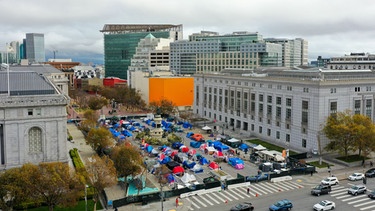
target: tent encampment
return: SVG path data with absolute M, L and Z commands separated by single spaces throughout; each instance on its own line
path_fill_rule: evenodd
M 228 164 L 237 169 L 243 169 L 244 167 L 244 161 L 239 158 L 229 158 L 228 160 Z
M 203 169 L 201 165 L 199 164 L 198 164 L 194 165 L 194 166 L 191 170 L 195 173 L 202 173 L 203 171 Z
M 190 145 L 191 147 L 195 148 L 199 148 L 201 146 L 202 142 L 192 141 L 191 140 Z
M 252 149 L 259 151 L 266 150 L 266 148 L 259 144 L 260 145 L 258 145 Z
M 181 176 L 184 174 L 184 168 L 180 166 L 175 166 L 177 167 L 174 167 L 172 171 L 173 173 L 173 174 Z
M 216 162 L 212 161 L 208 166 L 210 169 L 215 170 L 220 168 L 220 167 Z
M 211 128 L 207 126 L 205 126 L 201 129 L 205 131 L 211 130 Z
M 201 157 L 199 160 L 199 162 L 201 165 L 205 165 L 209 163 L 207 159 L 205 157 Z
M 196 180 L 196 178 L 193 174 L 185 173 L 184 176 L 181 177 L 181 181 L 186 184 L 186 183 L 195 182 Z
M 243 151 L 250 149 L 249 148 L 249 146 L 247 144 L 243 143 L 237 148 Z

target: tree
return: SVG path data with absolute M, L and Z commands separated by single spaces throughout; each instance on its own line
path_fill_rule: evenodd
M 68 164 L 59 162 L 53 163 L 42 163 L 37 166 L 32 164 L 25 164 L 21 169 L 25 177 L 24 181 L 30 191 L 30 197 L 35 201 L 39 201 L 41 200 L 45 202 L 51 211 L 58 205 L 66 207 L 76 205 L 79 198 L 80 194 L 84 187 L 82 183 L 80 183 L 78 177 L 72 169 L 70 169 Z
M 354 150 L 358 150 L 358 154 L 360 157 L 362 152 L 363 154 L 363 159 L 368 156 L 371 152 L 375 150 L 375 127 L 370 118 L 364 115 L 361 115 L 357 114 L 352 117 L 353 121 L 353 131 L 355 138 L 355 146 Z
M 168 116 L 174 113 L 176 109 L 176 108 L 175 104 L 171 101 L 165 99 L 161 99 L 163 100 L 150 102 L 149 106 L 152 111 L 159 114 L 163 117 Z
M 332 141 L 325 147 L 326 150 L 331 151 L 337 151 L 347 157 L 349 152 L 354 149 L 354 141 L 353 126 L 350 111 L 346 111 L 344 112 L 339 112 L 335 115 L 330 115 L 327 119 L 323 131 L 326 137 Z
M 115 147 L 112 152 L 111 157 L 111 158 L 114 162 L 117 172 L 120 177 L 126 177 L 131 175 L 134 176 L 142 172 L 143 163 L 143 159 L 138 149 L 137 149 L 131 145 L 125 142 L 125 143 Z
M 95 111 L 88 109 L 90 110 L 86 110 L 83 115 L 84 118 L 83 121 L 80 122 L 79 129 L 87 134 L 91 129 L 96 127 L 98 122 L 99 117 L 97 113 Z
M 108 104 L 109 102 L 106 98 L 98 96 L 93 96 L 88 99 L 88 107 L 92 110 L 96 111 L 100 109 L 104 106 Z
M 99 200 L 99 194 L 102 193 L 105 188 L 108 187 L 115 185 L 117 182 L 117 173 L 113 162 L 108 156 L 104 155 L 103 157 L 99 157 L 98 155 L 93 155 L 87 160 L 86 164 L 86 168 L 88 175 L 89 181 L 92 186 L 95 190 L 94 195 L 94 199 L 95 203 L 94 207 L 96 207 L 96 204 Z
M 107 129 L 104 127 L 100 127 L 98 128 L 93 128 L 89 131 L 87 136 L 86 137 L 86 142 L 99 154 L 103 154 L 104 149 L 111 147 L 115 144 L 114 143 L 111 132 Z
M 5 211 L 10 210 L 11 210 L 16 206 L 20 206 L 22 202 L 26 201 L 30 193 L 28 188 L 24 182 L 24 178 L 25 178 L 20 168 L 13 168 L 8 170 L 7 170 L 0 173 L 0 209 Z

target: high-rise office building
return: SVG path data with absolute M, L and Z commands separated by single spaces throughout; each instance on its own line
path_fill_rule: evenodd
M 44 34 L 36 33 L 27 33 L 26 36 L 26 57 L 29 61 L 31 63 L 36 63 L 45 62 L 45 53 L 44 38 Z
M 268 38 L 264 38 L 267 43 L 271 43 L 278 44 L 282 45 L 282 66 L 285 67 L 294 67 L 304 65 L 308 65 L 308 42 L 305 40 L 300 38 L 292 39 L 269 38 Z
M 128 79 L 128 75 L 127 72 L 130 65 L 131 67 L 131 60 L 136 53 L 136 48 L 138 47 L 138 43 L 143 39 L 149 34 L 152 33 L 152 36 L 156 38 L 168 38 L 173 40 L 171 41 L 176 41 L 182 39 L 183 35 L 183 29 L 182 25 L 178 25 L 148 24 L 106 24 L 101 31 L 104 35 L 104 51 L 105 73 L 105 77 L 117 77 L 125 79 Z

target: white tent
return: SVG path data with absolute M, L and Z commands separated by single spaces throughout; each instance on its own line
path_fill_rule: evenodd
M 201 129 L 206 131 L 208 130 L 211 130 L 211 128 L 207 126 L 205 126 Z
M 234 138 L 232 138 L 227 141 L 229 142 L 233 142 L 231 143 L 235 142 L 239 142 L 239 140 Z
M 182 178 L 181 176 L 181 181 L 186 184 L 187 183 L 194 182 L 196 181 L 196 177 L 194 175 L 187 173 L 186 172 L 183 176 Z
M 266 148 L 259 144 L 259 146 L 258 144 L 255 148 L 254 146 L 254 150 L 260 151 L 265 150 L 266 150 Z

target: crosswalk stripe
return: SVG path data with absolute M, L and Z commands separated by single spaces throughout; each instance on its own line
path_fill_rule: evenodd
M 362 201 L 368 200 L 367 196 L 366 198 L 361 199 L 359 200 L 348 202 L 348 204 L 352 204 L 361 202 Z M 342 201 L 344 201 L 343 199 Z
M 212 206 L 215 204 L 212 203 L 208 200 L 202 195 L 199 195 L 200 198 L 204 200 Z
M 338 199 L 340 199 L 352 197 L 354 196 L 348 194 L 346 195 L 342 195 L 344 196 L 335 197 Z
M 205 207 L 207 207 L 207 205 L 206 205 L 202 202 L 199 200 L 196 199 L 198 198 L 193 198 L 197 200 L 194 201 Z
M 374 201 L 370 201 L 368 202 L 367 202 L 359 204 L 354 205 L 354 207 L 357 207 L 365 205 L 374 203 Z
M 373 206 L 363 207 L 365 208 L 360 208 L 360 210 L 365 210 L 370 209 L 375 207 L 375 205 L 371 205 Z
M 224 201 L 227 199 L 230 201 L 233 201 L 233 199 L 229 197 L 228 197 L 221 191 L 222 192 L 217 192 L 218 194 L 222 196 L 225 200 Z
M 238 194 L 239 193 L 235 191 L 237 190 L 229 190 L 231 193 L 243 199 L 244 197 Z
M 257 185 L 263 189 L 261 190 L 263 190 L 269 193 L 273 193 L 276 191 L 269 190 L 269 188 L 263 184 L 259 184 Z
M 291 186 L 294 186 L 296 188 L 300 188 L 305 187 L 303 185 L 296 183 L 292 181 L 288 181 L 284 182 Z
M 267 186 L 269 189 L 272 189 L 272 192 L 278 192 L 280 188 L 281 187 L 275 186 L 275 183 L 272 183 L 272 186 L 269 182 Z M 267 184 L 261 184 L 265 186 Z
M 192 205 L 195 207 L 197 207 L 197 209 L 199 209 L 201 208 L 190 199 L 188 197 L 187 199 L 191 204 Z M 193 210 L 192 208 L 191 210 Z
M 364 194 L 365 195 L 360 195 L 355 197 L 351 197 L 346 199 L 341 200 L 345 202 L 346 201 L 358 200 L 365 197 L 367 200 L 367 196 Z
M 251 188 L 251 189 L 255 189 L 256 190 L 255 193 L 258 193 L 260 195 L 267 194 L 267 193 L 263 191 L 258 187 L 253 185 Z
M 276 183 L 273 185 L 280 187 L 282 191 L 283 190 L 289 190 L 294 189 L 286 186 L 286 185 L 280 183 Z
M 236 192 L 236 193 L 241 195 L 245 197 L 245 198 L 249 198 L 250 196 L 250 194 L 247 194 L 247 188 L 241 188 L 241 189 Z
M 228 197 L 229 194 L 230 197 L 236 199 L 234 200 L 239 200 L 237 197 L 232 194 L 231 193 L 229 190 L 226 190 L 225 192 Z
M 340 196 L 341 195 L 348 194 L 346 190 L 345 192 L 341 192 L 336 194 L 331 194 L 332 197 Z
M 220 198 L 217 194 L 218 193 L 212 192 L 211 195 L 215 197 L 211 197 L 217 204 L 220 204 L 220 202 L 216 200 L 215 200 L 212 198 L 217 197 L 215 198 L 221 201 L 225 201 L 224 200 Z

